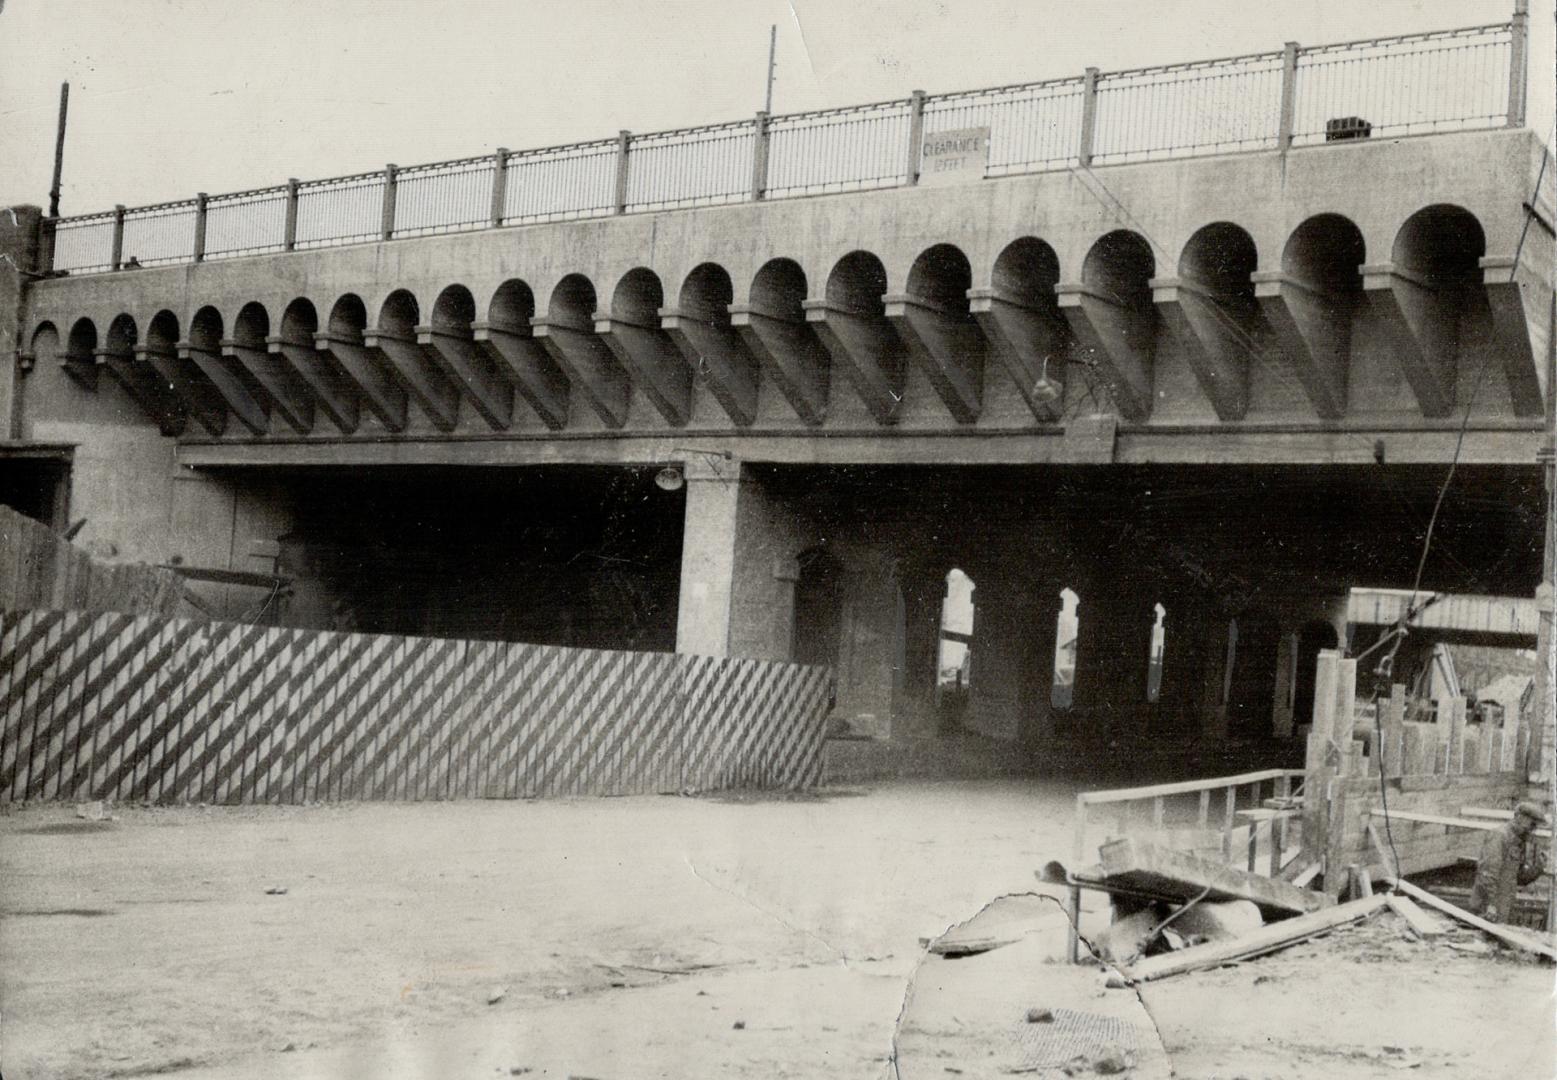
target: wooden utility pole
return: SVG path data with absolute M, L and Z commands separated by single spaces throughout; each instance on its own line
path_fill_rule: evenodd
M 1535 773 L 1544 785 L 1548 808 L 1557 808 L 1557 722 L 1557 634 L 1553 634 L 1557 603 L 1557 380 L 1557 333 L 1548 332 L 1547 363 L 1546 444 L 1541 451 L 1545 488 L 1542 582 L 1537 590 L 1538 632 L 1533 724 L 1529 739 L 1533 745 L 1527 753 L 1526 770 L 1532 761 L 1539 763 Z M 1553 888 L 1549 897 L 1547 925 L 1548 935 L 1557 935 L 1557 887 Z M 1557 330 L 1557 288 L 1553 288 L 1549 304 L 1549 326 Z M 1557 829 L 1553 830 L 1547 866 L 1557 867 Z
M 765 115 L 771 116 L 775 70 L 776 46 L 776 24 L 770 24 L 770 45 L 767 72 L 766 93 L 764 111 Z
M 68 108 L 69 82 L 64 82 L 61 86 L 58 115 L 56 141 L 49 207 L 49 217 L 56 219 L 59 215 L 59 206 L 61 189 L 62 166 Z

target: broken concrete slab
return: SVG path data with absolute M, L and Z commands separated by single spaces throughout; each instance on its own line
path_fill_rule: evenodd
M 1104 877 L 1107 883 L 1167 896 L 1185 902 L 1198 897 L 1210 901 L 1249 900 L 1256 904 L 1265 917 L 1313 912 L 1331 903 L 1326 897 L 1282 881 L 1247 872 L 1204 858 L 1162 848 L 1129 838 L 1123 838 L 1104 844 L 1100 849 Z

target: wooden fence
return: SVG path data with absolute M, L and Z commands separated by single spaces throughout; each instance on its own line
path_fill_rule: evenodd
M 747 786 L 801 788 L 819 781 L 831 677 L 827 668 L 764 661 L 271 628 L 170 618 L 54 611 L 0 612 L 0 801 L 100 799 L 155 802 L 292 803 L 318 800 L 492 798 L 651 793 Z
M 178 614 L 184 595 L 182 581 L 174 572 L 142 565 L 121 565 L 100 563 L 44 525 L 7 507 L 0 505 L 0 610 L 47 608 L 171 615 Z

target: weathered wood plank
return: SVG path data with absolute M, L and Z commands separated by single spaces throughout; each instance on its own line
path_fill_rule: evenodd
M 1316 910 L 1327 903 L 1321 895 L 1275 880 L 1227 866 L 1199 857 L 1124 838 L 1104 845 L 1099 851 L 1106 881 L 1159 894 L 1192 899 L 1209 887 L 1208 900 L 1250 899 L 1268 913 L 1298 913 Z
M 1121 972 L 1125 980 L 1131 982 L 1145 982 L 1264 955 L 1341 926 L 1367 918 L 1387 905 L 1387 896 L 1376 894 L 1365 898 L 1273 923 L 1250 933 L 1225 941 L 1208 943 L 1145 959 Z
M 1390 884 L 1421 904 L 1425 904 L 1461 922 L 1487 933 L 1512 946 L 1533 952 L 1552 960 L 1557 960 L 1557 950 L 1534 935 L 1515 927 L 1492 923 L 1460 908 L 1402 879 L 1393 879 Z
M 1439 936 L 1447 930 L 1444 926 L 1426 914 L 1409 896 L 1395 893 L 1386 894 L 1388 906 L 1407 923 L 1414 932 L 1423 937 Z

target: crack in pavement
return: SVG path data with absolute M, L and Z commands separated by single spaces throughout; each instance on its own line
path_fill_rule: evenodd
M 748 896 L 715 881 L 701 873 L 689 857 L 683 856 L 684 861 L 694 876 L 708 886 L 735 898 L 791 930 L 805 936 L 821 945 L 845 966 L 852 969 L 847 954 L 833 945 L 814 931 L 806 927 L 797 925 L 779 913 L 768 909 L 759 904 Z
M 1042 901 L 1055 905 L 1074 929 L 1078 938 L 1092 956 L 1134 993 L 1136 999 L 1151 1024 L 1168 1063 L 1170 1075 L 1176 1075 L 1158 1020 L 1146 1000 L 1140 984 L 1128 981 L 1118 967 L 1104 959 L 1099 952 L 1080 930 L 1079 922 L 1072 921 L 1067 906 L 1058 899 L 1048 894 L 1030 890 L 999 895 L 986 902 L 973 915 L 950 925 L 926 944 L 913 971 L 908 977 L 901 1006 L 893 1028 L 892 1044 L 888 1058 L 887 1080 L 902 1080 L 898 1065 L 898 1041 L 903 1021 L 911 1001 L 914 985 L 932 945 L 956 928 L 971 922 L 1001 900 L 1035 896 Z

